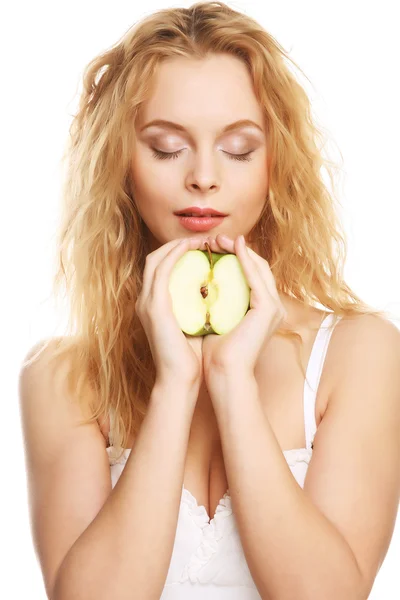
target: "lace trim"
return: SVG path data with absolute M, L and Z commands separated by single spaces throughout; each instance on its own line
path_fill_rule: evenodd
M 220 539 L 223 537 L 225 531 L 224 524 L 226 518 L 233 514 L 231 499 L 228 489 L 220 500 L 216 508 L 213 518 L 210 520 L 204 505 L 199 505 L 196 498 L 182 485 L 181 510 L 186 510 L 191 519 L 202 531 L 202 538 L 201 542 L 184 567 L 179 579 L 179 584 L 189 580 L 193 583 L 197 583 L 199 574 L 204 566 L 210 561 L 212 556 L 218 551 Z M 286 460 L 289 467 L 293 467 L 298 463 L 303 462 L 307 464 L 310 462 L 312 455 L 312 449 L 302 448 L 283 451 Z M 122 456 L 118 461 L 116 458 L 118 449 L 111 446 L 107 448 L 109 457 L 110 467 L 117 464 L 124 465 L 128 459 L 131 449 L 124 449 Z
M 312 455 L 312 449 L 302 448 L 295 449 L 287 450 L 283 451 L 283 453 L 290 467 L 299 462 L 306 462 L 307 464 L 310 462 Z M 131 449 L 124 449 L 121 459 L 117 460 L 118 448 L 111 446 L 106 449 L 109 456 L 109 460 L 110 466 L 117 464 L 125 464 L 128 458 Z
M 303 462 L 309 464 L 311 459 L 313 450 L 310 448 L 298 448 L 300 449 L 295 449 L 284 451 L 283 452 L 289 466 L 294 467 L 296 463 Z
M 223 537 L 223 529 L 220 525 L 219 519 L 226 518 L 232 514 L 231 499 L 229 495 L 229 489 L 220 500 L 216 509 L 214 517 L 209 522 L 207 512 L 204 506 L 198 504 L 196 499 L 187 489 L 183 487 L 182 492 L 182 500 L 187 509 L 188 513 L 193 520 L 202 530 L 202 541 L 190 558 L 190 561 L 185 566 L 183 570 L 179 581 L 182 583 L 189 579 L 193 583 L 198 582 L 198 574 L 202 567 L 209 562 L 213 554 L 217 553 L 218 547 L 218 541 Z
M 117 447 L 113 446 L 110 446 L 106 448 L 106 449 L 109 459 L 109 461 L 110 467 L 115 465 L 118 464 L 125 464 L 128 458 L 131 449 L 124 449 L 123 452 L 122 456 L 118 460 L 118 455 L 121 449 Z

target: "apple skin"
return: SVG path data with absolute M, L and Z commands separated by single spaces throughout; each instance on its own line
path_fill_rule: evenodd
M 169 288 L 174 314 L 182 331 L 190 336 L 201 336 L 211 334 L 221 335 L 228 332 L 238 324 L 250 308 L 250 289 L 239 260 L 235 254 L 219 253 L 212 252 L 206 243 L 207 250 L 189 250 L 178 260 L 173 269 L 170 277 Z
M 211 252 L 212 262 L 214 266 L 221 258 L 227 255 L 226 253 L 219 253 Z M 207 259 L 209 257 L 208 253 L 206 250 L 202 250 L 201 252 L 206 255 Z M 235 256 L 237 255 L 232 255 Z M 211 261 L 210 264 L 211 266 Z

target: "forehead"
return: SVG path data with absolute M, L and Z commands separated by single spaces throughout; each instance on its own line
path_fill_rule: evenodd
M 178 122 L 189 127 L 200 125 L 202 129 L 217 130 L 223 125 L 232 121 L 243 119 L 252 119 L 264 129 L 263 118 L 263 111 L 254 93 L 251 78 L 246 66 L 241 60 L 230 55 L 213 55 L 201 60 L 188 59 L 179 57 L 166 60 L 158 66 L 153 79 L 149 99 L 142 105 L 140 123 L 142 124 L 154 119 L 163 119 Z

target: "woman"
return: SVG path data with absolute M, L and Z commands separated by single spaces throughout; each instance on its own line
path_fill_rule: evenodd
M 321 178 L 321 166 L 329 167 L 318 146 L 320 133 L 311 120 L 309 100 L 285 62 L 289 59 L 278 43 L 256 22 L 217 1 L 156 12 L 128 31 L 119 43 L 88 65 L 78 113 L 72 122 L 60 239 L 60 266 L 55 283 L 64 277 L 72 304 L 68 335 L 41 343 L 29 353 L 19 381 L 34 539 L 49 599 L 258 599 L 366 599 L 390 544 L 399 500 L 400 332 L 384 315 L 365 305 L 343 280 L 344 244 L 332 197 Z M 177 325 L 168 292 L 169 277 L 176 262 L 187 250 L 208 249 L 237 255 L 251 289 L 250 310 L 236 327 L 224 335 L 186 336 Z M 177 213 L 191 213 L 193 207 L 226 215 L 207 231 L 188 230 Z

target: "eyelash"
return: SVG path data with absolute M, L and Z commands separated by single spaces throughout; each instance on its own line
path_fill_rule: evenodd
M 181 151 L 182 150 L 171 153 L 166 153 L 152 148 L 154 152 L 153 157 L 163 160 L 166 159 L 174 159 L 178 157 Z M 231 160 L 242 161 L 249 161 L 253 159 L 249 156 L 255 151 L 253 150 L 246 153 L 237 155 L 232 154 L 225 152 Z

